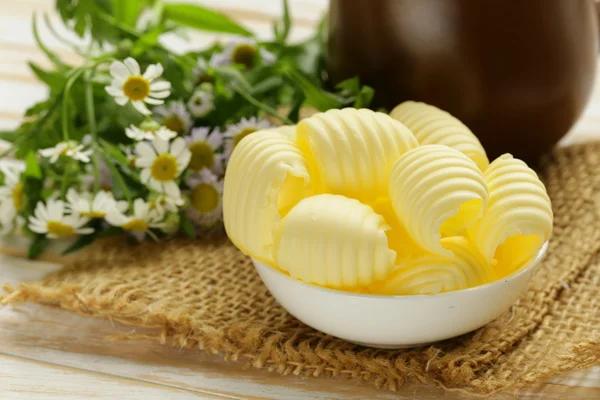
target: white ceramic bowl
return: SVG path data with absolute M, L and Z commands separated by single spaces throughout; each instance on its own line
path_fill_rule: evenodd
M 547 249 L 547 242 L 532 262 L 510 276 L 491 283 L 463 290 L 431 295 L 395 296 L 356 294 L 324 288 L 299 281 L 263 263 L 253 260 L 260 276 L 271 293 L 284 308 L 294 316 L 306 324 L 320 331 L 362 345 L 383 348 L 415 347 L 458 336 L 481 327 L 497 318 L 513 304 L 526 288 L 529 280 Z

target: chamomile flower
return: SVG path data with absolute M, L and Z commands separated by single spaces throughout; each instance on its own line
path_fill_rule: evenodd
M 215 108 L 214 103 L 214 95 L 212 91 L 212 84 L 208 83 L 204 83 L 196 90 L 194 92 L 188 101 L 187 105 L 192 115 L 196 118 L 200 118 L 205 117 L 209 113 Z
M 29 228 L 34 232 L 41 234 L 45 234 L 49 238 L 60 238 L 69 237 L 78 234 L 84 235 L 93 233 L 93 228 L 87 227 L 83 227 L 89 222 L 90 218 L 75 214 L 66 214 L 66 208 L 63 200 L 47 200 L 46 205 L 41 201 L 37 203 L 33 216 L 29 216 Z
M 192 73 L 194 81 L 197 85 L 204 83 L 211 83 L 215 80 L 210 73 L 211 68 L 216 68 L 220 66 L 226 65 L 228 61 L 224 55 L 220 53 L 213 53 L 208 63 L 205 58 L 200 58 L 197 63 L 197 66 L 193 69 Z
M 130 102 L 141 113 L 145 115 L 152 114 L 145 104 L 160 105 L 164 103 L 164 99 L 170 95 L 171 84 L 163 80 L 156 80 L 163 74 L 163 68 L 160 63 L 149 65 L 142 76 L 140 67 L 137 61 L 129 57 L 122 62 L 116 61 L 111 64 L 109 69 L 110 73 L 113 78 L 111 85 L 105 88 L 108 93 L 115 98 L 115 102 L 122 106 Z
M 17 233 L 21 233 L 23 228 L 25 224 L 25 220 L 22 216 L 18 215 L 11 220 L 4 221 L 0 221 L 0 236 L 4 236 Z
M 190 202 L 187 212 L 188 217 L 198 225 L 204 227 L 214 227 L 222 218 L 222 202 L 223 182 L 218 180 L 214 174 L 206 169 L 199 173 L 188 177 L 186 183 L 190 188 L 189 198 Z
M 90 163 L 90 157 L 92 154 L 92 150 L 85 149 L 84 145 L 72 140 L 69 141 L 61 142 L 56 145 L 57 146 L 39 150 L 39 154 L 44 157 L 49 159 L 50 163 L 56 163 L 60 156 L 64 156 L 69 157 L 81 162 L 86 163 Z
M 124 214 L 124 212 L 114 208 L 107 213 L 105 220 L 110 224 L 114 226 L 120 227 L 132 233 L 138 240 L 142 240 L 151 228 L 161 228 L 161 217 L 155 213 L 151 212 L 151 204 L 140 198 L 134 200 L 132 213 L 129 215 Z
M 144 123 L 138 127 L 132 125 L 125 129 L 126 136 L 136 141 L 149 140 L 153 140 L 155 136 L 167 141 L 177 136 L 176 132 L 172 131 L 166 127 L 159 124 L 155 123 L 157 126 L 151 123 L 144 125 Z
M 180 190 L 176 180 L 190 162 L 191 154 L 186 145 L 185 140 L 181 138 L 177 138 L 170 143 L 157 137 L 151 142 L 139 142 L 135 148 L 136 158 L 135 163 L 136 167 L 141 168 L 140 176 L 142 183 L 146 184 L 152 189 L 158 192 L 174 197 L 180 196 Z
M 226 140 L 226 154 L 230 156 L 234 148 L 243 138 L 252 133 L 262 130 L 270 128 L 271 124 L 265 120 L 260 120 L 255 117 L 248 118 L 250 119 L 243 118 L 237 123 L 228 126 L 224 136 Z
M 24 186 L 20 179 L 21 171 L 16 168 L 2 165 L 0 168 L 4 175 L 4 186 L 0 188 L 0 223 L 3 227 L 12 225 L 15 218 L 21 209 L 22 209 L 25 202 Z
M 158 122 L 164 126 L 180 135 L 187 133 L 192 123 L 192 119 L 183 102 L 178 101 L 176 102 L 171 102 L 166 105 L 155 108 L 154 111 L 158 118 Z
M 160 194 L 153 199 L 149 201 L 151 212 L 156 213 L 159 218 L 162 219 L 166 213 L 177 213 L 180 207 L 182 207 L 185 203 L 184 199 L 180 196 L 169 196 L 164 194 Z
M 68 202 L 66 205 L 67 209 L 73 214 L 78 214 L 84 217 L 93 218 L 103 218 L 114 208 L 124 211 L 127 207 L 127 202 L 122 201 L 118 203 L 114 198 L 111 192 L 100 191 L 94 195 L 89 192 L 78 193 L 77 191 L 72 188 L 68 190 L 66 197 Z
M 263 63 L 268 64 L 272 64 L 276 59 L 275 55 L 257 44 L 255 40 L 248 38 L 237 38 L 239 39 L 232 40 L 225 48 L 222 54 L 223 60 L 226 64 L 241 64 L 248 68 L 252 68 L 255 64 L 258 56 L 262 59 Z
M 215 152 L 217 149 L 223 145 L 223 137 L 218 127 L 211 132 L 209 127 L 204 127 L 192 128 L 191 135 L 185 138 L 186 142 L 191 153 L 191 159 L 189 164 L 189 168 L 194 171 L 198 172 L 206 168 L 212 170 L 215 174 L 220 175 L 223 173 L 223 155 Z

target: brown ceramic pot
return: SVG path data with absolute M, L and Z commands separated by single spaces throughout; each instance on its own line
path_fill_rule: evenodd
M 481 140 L 491 159 L 507 151 L 530 162 L 550 148 L 569 130 L 583 110 L 589 98 L 595 76 L 598 44 L 597 20 L 594 0 L 330 0 L 328 66 L 333 83 L 357 75 L 376 90 L 375 105 L 390 108 L 405 100 L 419 100 L 435 105 L 452 113 L 469 126 Z

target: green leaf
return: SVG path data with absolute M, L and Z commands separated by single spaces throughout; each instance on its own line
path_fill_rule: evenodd
M 354 78 L 347 79 L 339 83 L 335 86 L 336 88 L 337 89 L 348 94 L 353 95 L 359 93 L 360 89 L 360 81 L 358 77 L 354 77 Z
M 288 37 L 291 26 L 291 18 L 289 10 L 289 5 L 287 0 L 283 0 L 283 13 L 281 21 L 276 21 L 274 25 L 274 32 L 277 42 L 284 44 Z
M 82 235 L 77 238 L 74 243 L 62 252 L 61 255 L 67 255 L 79 250 L 82 248 L 87 246 L 94 242 L 98 236 L 96 230 L 94 233 L 86 235 Z
M 191 28 L 208 31 L 235 34 L 245 36 L 253 36 L 253 33 L 223 14 L 207 8 L 198 5 L 179 3 L 164 4 L 163 17 L 166 19 Z
M 99 231 L 98 232 L 97 238 L 102 238 L 114 236 L 118 235 L 122 233 L 123 233 L 123 229 L 119 227 L 113 226 L 109 226 L 109 227 Z
M 32 62 L 28 62 L 29 67 L 36 76 L 40 80 L 50 87 L 51 90 L 56 92 L 61 90 L 64 86 L 66 82 L 65 76 L 62 73 L 50 71 L 46 71 L 41 68 L 37 65 Z
M 125 0 L 111 0 L 112 8 L 112 13 L 115 18 L 120 22 L 131 27 L 135 27 L 137 19 L 142 9 L 143 4 L 141 1 Z
M 24 175 L 31 178 L 38 179 L 42 179 L 42 172 L 37 159 L 36 152 L 30 151 L 27 156 L 25 162 L 25 168 Z
M 3 130 L 5 131 L 0 131 L 0 140 L 3 140 L 10 143 L 14 143 L 14 142 L 17 138 L 20 132 L 16 131 L 11 131 Z
M 181 213 L 180 216 L 180 226 L 181 228 L 190 238 L 195 239 L 196 237 L 196 232 L 193 226 L 193 225 L 185 213 Z
M 282 78 L 278 76 L 270 76 L 262 81 L 255 84 L 252 89 L 251 93 L 255 96 L 261 95 L 265 93 L 275 89 L 281 87 L 284 82 Z
M 41 254 L 42 254 L 44 250 L 47 246 L 49 241 L 43 234 L 37 234 L 30 245 L 28 253 L 28 258 L 33 259 L 37 258 Z
M 136 42 L 132 50 L 132 56 L 137 57 L 141 55 L 149 49 L 156 45 L 161 34 L 165 32 L 163 24 L 159 24 L 154 28 L 150 31 L 141 36 Z
M 310 105 L 321 111 L 325 111 L 334 108 L 339 108 L 344 104 L 337 96 L 322 89 L 317 86 L 292 66 L 287 65 L 282 68 L 282 73 L 289 78 L 289 80 L 303 92 L 306 98 L 306 104 Z
M 368 86 L 363 86 L 360 91 L 356 97 L 354 104 L 355 109 L 356 108 L 367 108 L 370 104 L 373 98 L 374 94 L 374 89 Z
M 291 105 L 291 108 L 287 116 L 287 118 L 295 123 L 297 123 L 299 119 L 299 113 L 305 98 L 302 92 L 298 92 L 295 97 Z
M 128 165 L 129 162 L 126 155 L 120 150 L 118 146 L 104 140 L 102 139 L 101 144 L 107 154 L 111 157 L 118 163 L 122 165 Z
M 34 12 L 33 17 L 32 25 L 34 38 L 38 46 L 46 55 L 60 70 L 64 71 L 69 68 L 58 56 L 44 45 L 40 38 L 37 26 L 37 16 Z

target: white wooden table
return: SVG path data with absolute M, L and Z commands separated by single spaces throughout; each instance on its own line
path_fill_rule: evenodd
M 78 316 L 55 308 L 32 305 L 0 308 L 0 399 L 5 400 L 38 398 L 67 400 L 96 398 L 117 399 L 363 399 L 371 398 L 392 399 L 460 399 L 468 397 L 458 394 L 449 394 L 437 388 L 418 386 L 404 388 L 398 393 L 381 392 L 365 384 L 332 379 L 308 379 L 256 370 L 243 370 L 241 364 L 222 361 L 219 357 L 204 354 L 196 350 L 176 349 L 153 342 L 133 341 L 126 342 L 105 340 L 107 336 L 133 330 L 120 324 Z M 54 2 L 49 0 L 0 0 L 0 130 L 18 125 L 24 110 L 33 102 L 44 98 L 44 89 L 29 72 L 25 62 L 32 60 L 43 66 L 50 65 L 35 45 L 31 32 L 31 18 L 33 11 L 50 13 L 53 21 L 58 21 L 52 9 Z M 600 368 L 567 375 L 514 394 L 500 394 L 492 399 L 530 398 L 545 399 L 600 399 Z M 204 0 L 203 4 L 213 6 L 240 20 L 263 37 L 271 34 L 271 19 L 280 13 L 280 2 L 273 0 Z M 51 264 L 0 256 L 0 284 L 36 279 L 59 267 Z M 292 37 L 298 39 L 308 36 L 326 7 L 326 0 L 292 0 L 291 4 L 295 22 Z M 596 86 L 593 99 L 584 116 L 562 143 L 573 143 L 600 138 L 600 81 Z M 77 60 L 76 56 L 41 29 L 41 33 L 50 47 L 69 60 Z M 194 46 L 200 47 L 216 35 L 194 35 Z

